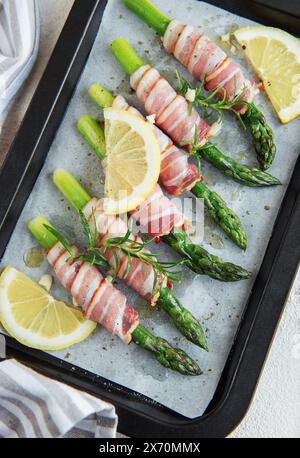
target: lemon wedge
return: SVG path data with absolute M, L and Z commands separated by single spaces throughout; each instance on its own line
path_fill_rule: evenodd
M 104 212 L 108 214 L 118 214 L 127 212 L 133 210 L 145 200 L 150 194 L 154 188 L 158 180 L 160 169 L 160 151 L 159 146 L 154 134 L 148 124 L 143 120 L 137 116 L 124 110 L 109 108 L 104 109 L 105 129 L 106 152 L 105 167 L 106 171 L 105 186 Z
M 279 29 L 270 27 L 260 26 L 251 26 L 236 30 L 233 35 L 243 49 L 254 68 L 255 72 L 262 81 L 267 94 L 282 123 L 286 123 L 299 116 L 300 112 L 300 40 L 289 34 Z
M 6 267 L 0 277 L 0 321 L 5 330 L 18 341 L 27 346 L 44 350 L 57 350 L 66 348 L 79 342 L 85 339 L 93 332 L 96 327 L 96 323 L 85 319 L 81 312 L 66 305 L 64 302 L 55 300 L 44 288 L 36 283 L 24 274 L 11 267 Z

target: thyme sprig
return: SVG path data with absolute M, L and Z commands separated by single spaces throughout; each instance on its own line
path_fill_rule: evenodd
M 116 278 L 120 265 L 120 260 L 118 254 L 119 251 L 126 255 L 126 266 L 123 278 L 126 279 L 130 271 L 132 263 L 132 259 L 136 258 L 140 260 L 142 264 L 142 268 L 146 271 L 146 264 L 150 265 L 153 269 L 154 277 L 152 291 L 152 297 L 156 292 L 156 290 L 159 274 L 172 282 L 180 282 L 180 271 L 175 272 L 170 270 L 177 266 L 185 263 L 185 260 L 170 262 L 158 261 L 160 253 L 152 253 L 146 249 L 148 245 L 152 243 L 156 238 L 152 238 L 146 241 L 138 241 L 134 238 L 131 230 L 129 227 L 126 233 L 123 237 L 113 237 L 106 239 L 103 243 L 104 250 L 110 249 L 114 257 L 115 263 L 115 267 L 112 272 L 113 279 Z M 61 233 L 49 225 L 45 225 L 45 228 L 56 237 L 70 255 L 68 261 L 82 260 L 106 269 L 110 269 L 109 263 L 99 249 L 98 244 L 100 235 L 97 227 L 94 209 L 93 211 L 93 229 L 90 225 L 82 211 L 79 212 L 83 229 L 87 239 L 87 247 L 81 252 L 76 254 L 67 240 L 63 237 Z
M 217 112 L 221 121 L 223 121 L 224 115 L 224 111 L 230 111 L 234 113 L 243 127 L 246 128 L 240 113 L 233 108 L 237 105 L 245 105 L 249 106 L 248 102 L 240 98 L 243 93 L 245 89 L 244 87 L 240 93 L 235 93 L 231 101 L 226 101 L 227 95 L 226 89 L 224 90 L 223 99 L 216 99 L 215 97 L 218 92 L 222 90 L 221 86 L 217 86 L 213 92 L 207 96 L 203 95 L 203 91 L 205 80 L 206 79 L 202 79 L 198 86 L 196 86 L 195 91 L 195 97 L 193 102 L 188 101 L 188 111 L 191 115 L 193 106 L 198 107 L 200 106 L 204 108 L 213 110 Z M 176 75 L 178 83 L 178 93 L 185 97 L 189 89 L 193 89 L 189 85 L 188 81 L 181 76 L 177 70 Z
M 127 256 L 127 260 L 124 278 L 126 278 L 130 270 L 132 258 L 138 258 L 141 262 L 144 269 L 147 263 L 149 265 L 153 268 L 154 275 L 154 279 L 152 291 L 152 295 L 155 293 L 158 277 L 158 273 L 162 276 L 173 282 L 180 282 L 179 272 L 174 272 L 169 270 L 185 263 L 185 260 L 175 261 L 176 262 L 162 261 L 158 260 L 160 254 L 151 252 L 146 250 L 147 246 L 153 242 L 156 238 L 152 238 L 145 242 L 143 241 L 138 241 L 133 238 L 129 227 L 127 233 L 122 237 L 116 237 L 104 240 L 104 249 L 119 250 Z M 117 256 L 115 257 L 117 270 L 119 267 L 119 260 Z
M 90 245 L 83 251 L 76 254 L 67 240 L 63 236 L 61 233 L 51 226 L 45 224 L 44 226 L 51 234 L 55 236 L 69 254 L 70 255 L 67 261 L 74 261 L 79 260 L 93 264 L 106 269 L 111 268 L 108 262 L 98 249 L 92 245 Z

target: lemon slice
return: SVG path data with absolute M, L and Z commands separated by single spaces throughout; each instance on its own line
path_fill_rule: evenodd
M 279 29 L 261 26 L 251 26 L 236 30 L 233 35 L 244 50 L 254 69 L 259 78 L 263 81 L 264 87 L 282 123 L 286 123 L 297 117 L 300 113 L 300 40 L 285 32 Z
M 160 169 L 160 151 L 159 146 L 154 134 L 148 124 L 143 120 L 137 116 L 124 110 L 109 108 L 104 109 L 105 127 L 106 155 L 105 164 L 106 172 L 105 187 L 104 211 L 108 214 L 118 214 L 127 212 L 133 210 L 145 200 L 150 194 L 154 188 L 158 180 Z
M 85 319 L 80 311 L 74 309 L 69 307 L 63 302 L 55 300 L 44 288 L 40 286 L 24 274 L 11 267 L 7 267 L 0 276 L 0 321 L 7 332 L 24 345 L 34 348 L 46 350 L 57 350 L 66 348 L 83 340 L 89 336 L 95 329 L 96 323 Z

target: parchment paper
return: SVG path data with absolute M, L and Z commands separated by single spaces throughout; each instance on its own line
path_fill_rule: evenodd
M 162 311 L 152 311 L 130 290 L 118 284 L 126 293 L 130 302 L 140 310 L 143 324 L 187 351 L 200 365 L 204 373 L 198 377 L 185 377 L 163 368 L 146 353 L 133 344 L 127 347 L 100 328 L 87 340 L 67 350 L 54 352 L 57 357 L 144 394 L 172 409 L 191 418 L 202 414 L 213 396 L 255 278 L 265 252 L 279 207 L 293 169 L 300 146 L 299 118 L 285 127 L 279 123 L 266 97 L 262 94 L 255 101 L 261 106 L 275 132 L 278 149 L 277 156 L 270 172 L 282 180 L 283 186 L 259 189 L 244 187 L 226 178 L 210 165 L 204 166 L 206 181 L 210 187 L 220 193 L 241 218 L 248 235 L 248 250 L 243 254 L 206 216 L 204 245 L 212 252 L 228 260 L 240 264 L 253 271 L 252 280 L 229 284 L 215 281 L 207 277 L 186 272 L 184 282 L 174 288 L 180 300 L 198 317 L 206 330 L 210 349 L 208 354 L 187 341 L 178 334 Z M 91 194 L 102 196 L 101 178 L 103 173 L 100 163 L 77 133 L 75 127 L 76 120 L 85 113 L 101 118 L 101 111 L 89 99 L 86 92 L 91 83 L 97 82 L 124 95 L 136 104 L 136 98 L 129 90 L 129 80 L 111 54 L 109 46 L 114 38 L 122 36 L 129 40 L 145 60 L 156 65 L 167 78 L 174 81 L 175 67 L 185 76 L 183 68 L 160 47 L 158 36 L 124 7 L 120 0 L 110 0 L 91 54 L 76 91 L 50 150 L 41 174 L 19 220 L 0 266 L 12 265 L 36 279 L 49 270 L 46 260 L 40 268 L 30 269 L 23 263 L 23 254 L 36 244 L 26 231 L 26 222 L 39 214 L 43 214 L 77 244 L 83 244 L 82 231 L 75 214 L 52 184 L 50 175 L 57 166 L 67 168 L 79 178 Z M 202 2 L 177 0 L 163 1 L 153 0 L 167 15 L 201 27 L 212 39 L 217 40 L 222 34 L 251 22 Z M 257 163 L 251 141 L 233 117 L 228 114 L 222 134 L 216 139 L 222 150 L 245 163 Z M 169 248 L 161 245 L 154 248 L 161 250 L 167 259 L 176 259 Z M 56 282 L 52 293 L 66 300 L 66 294 Z M 235 56 L 248 75 L 252 73 L 241 56 Z M 230 54 L 229 48 L 224 45 L 224 49 Z

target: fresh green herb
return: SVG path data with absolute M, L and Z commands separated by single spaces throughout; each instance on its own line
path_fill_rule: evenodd
M 190 156 L 194 156 L 196 158 L 198 171 L 198 177 L 202 176 L 201 175 L 201 164 L 200 157 L 199 153 L 200 147 L 198 144 L 198 138 L 199 134 L 198 127 L 195 123 L 194 131 L 194 135 L 193 142 L 187 140 L 183 140 L 181 144 L 187 145 L 190 147 L 188 153 Z
M 79 213 L 83 227 L 84 232 L 88 240 L 88 245 L 89 249 L 91 249 L 96 248 L 99 237 L 99 235 L 97 229 L 95 217 L 95 212 L 93 208 L 92 214 L 93 220 L 94 229 L 93 233 L 84 213 L 80 210 L 79 209 Z
M 46 224 L 44 224 L 44 226 L 48 231 L 49 232 L 57 238 L 57 239 L 62 245 L 65 249 L 70 255 L 70 259 L 73 255 L 74 254 L 71 246 L 67 240 L 53 227 Z
M 189 85 L 188 81 L 180 76 L 179 72 L 176 69 L 176 76 L 178 84 L 178 93 L 183 96 L 185 96 L 190 88 Z M 188 112 L 190 116 L 192 114 L 193 102 L 188 101 Z
M 78 255 L 73 259 L 76 260 L 80 260 L 85 262 L 89 262 L 91 264 L 96 265 L 105 269 L 109 269 L 109 265 L 107 261 L 101 254 L 98 249 L 94 253 L 90 253 L 88 249 L 86 254 L 83 252 Z
M 177 92 L 181 95 L 185 96 L 188 91 L 189 87 L 189 84 L 187 80 L 181 77 L 181 76 L 177 70 L 176 71 L 176 76 L 178 84 L 178 88 Z
M 179 276 L 180 272 L 171 272 L 170 269 L 187 262 L 184 260 L 173 262 L 168 262 L 158 261 L 159 254 L 150 252 L 145 250 L 146 247 L 156 239 L 154 237 L 145 242 L 135 240 L 130 229 L 127 232 L 123 237 L 116 237 L 104 240 L 104 249 L 110 249 L 114 253 L 119 250 L 126 255 L 127 261 L 124 277 L 125 279 L 131 269 L 132 258 L 138 258 L 141 262 L 143 267 L 145 268 L 146 264 L 151 265 L 154 273 L 154 278 L 152 292 L 152 296 L 155 292 L 157 283 L 158 272 L 162 276 L 167 278 L 173 282 L 179 282 L 180 280 Z
M 154 278 L 152 292 L 153 296 L 156 291 L 158 273 L 173 282 L 180 282 L 179 276 L 180 272 L 172 272 L 169 270 L 186 262 L 184 259 L 176 262 L 166 262 L 158 261 L 159 254 L 149 252 L 144 249 L 156 239 L 152 238 L 144 242 L 135 240 L 129 227 L 127 233 L 122 237 L 113 237 L 105 240 L 103 246 L 105 250 L 110 249 L 114 257 L 115 263 L 115 267 L 112 275 L 114 280 L 120 267 L 118 252 L 119 250 L 126 255 L 126 266 L 124 276 L 124 280 L 128 276 L 132 263 L 132 258 L 137 258 L 142 262 L 142 267 L 145 272 L 146 264 L 153 266 Z M 110 268 L 108 262 L 98 248 L 99 234 L 97 227 L 94 208 L 92 212 L 93 221 L 94 221 L 92 230 L 86 217 L 82 211 L 79 212 L 84 232 L 86 236 L 88 244 L 85 250 L 79 253 L 75 254 L 67 240 L 55 229 L 51 226 L 45 225 L 46 229 L 54 235 L 70 255 L 69 259 L 74 261 L 79 260 L 100 266 L 106 269 Z
M 45 224 L 44 226 L 49 232 L 53 234 L 62 245 L 65 249 L 70 255 L 67 261 L 74 261 L 79 260 L 91 263 L 107 269 L 109 266 L 108 262 L 95 246 L 93 243 L 95 241 L 90 238 L 90 233 L 88 237 L 89 245 L 87 249 L 79 253 L 75 254 L 71 246 L 68 241 L 64 238 L 62 234 L 52 227 Z M 81 217 L 83 225 L 85 224 L 86 220 L 85 216 L 81 213 Z M 84 230 L 86 230 L 86 226 L 84 226 Z
M 202 79 L 199 85 L 195 89 L 195 98 L 193 102 L 188 102 L 188 111 L 191 115 L 193 105 L 196 107 L 200 106 L 204 108 L 213 110 L 217 112 L 222 122 L 224 115 L 224 111 L 230 111 L 234 113 L 240 121 L 241 125 L 245 128 L 245 125 L 242 118 L 240 113 L 233 108 L 237 105 L 249 105 L 247 101 L 240 99 L 241 95 L 244 93 L 245 89 L 244 87 L 240 93 L 236 93 L 236 89 L 234 91 L 234 98 L 230 101 L 226 101 L 227 94 L 225 90 L 224 91 L 223 98 L 220 100 L 215 98 L 216 94 L 222 89 L 219 85 L 210 95 L 206 96 L 202 94 L 204 86 L 205 79 Z M 180 76 L 177 70 L 176 75 L 178 83 L 178 92 L 183 96 L 185 96 L 190 88 L 188 81 Z

